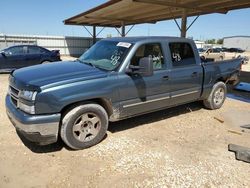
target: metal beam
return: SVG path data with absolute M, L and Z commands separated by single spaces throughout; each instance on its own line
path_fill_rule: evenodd
M 91 36 L 93 37 L 93 35 L 84 24 L 83 26 L 85 29 L 90 35 Z
M 120 36 L 122 35 L 120 31 L 118 31 L 120 30 L 115 27 L 116 31 L 118 32 Z
M 197 16 L 196 17 L 187 28 L 186 30 L 187 32 L 190 28 L 195 22 L 199 17 L 199 15 Z
M 180 32 L 181 30 L 180 25 L 178 23 L 176 19 L 174 19 L 175 22 L 179 30 Z
M 132 25 L 126 33 L 125 35 L 126 35 L 132 30 L 135 25 Z
M 106 28 L 104 27 L 97 33 L 96 37 L 100 35 L 99 34 Z

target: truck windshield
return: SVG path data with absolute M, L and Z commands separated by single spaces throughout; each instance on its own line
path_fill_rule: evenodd
M 80 61 L 84 63 L 89 64 L 95 67 L 106 70 L 111 71 L 118 67 L 122 62 L 123 61 L 132 45 L 133 44 L 125 42 L 105 41 L 99 41 L 94 45 L 79 58 Z

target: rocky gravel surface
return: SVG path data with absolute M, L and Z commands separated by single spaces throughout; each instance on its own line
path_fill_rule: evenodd
M 229 143 L 238 144 L 250 148 L 250 132 L 242 132 L 241 125 L 250 123 L 250 103 L 243 102 L 228 98 L 221 109 L 213 111 L 204 109 L 202 105 L 198 102 L 153 113 L 111 124 L 106 138 L 99 144 L 86 150 L 72 151 L 61 142 L 48 146 L 37 146 L 18 136 L 14 128 L 5 115 L 4 98 L 7 91 L 7 75 L 3 73 L 0 77 L 0 130 L 0 187 L 46 187 L 50 188 L 59 187 L 150 187 L 250 187 L 250 164 L 235 160 L 234 153 L 228 152 L 227 147 Z

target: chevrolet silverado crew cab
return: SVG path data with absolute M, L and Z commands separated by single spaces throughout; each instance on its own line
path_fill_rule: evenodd
M 206 108 L 217 109 L 221 107 L 226 97 L 226 83 L 233 83 L 237 78 L 241 65 L 241 59 L 236 59 L 217 62 L 202 62 L 194 42 L 190 39 L 170 37 L 132 37 L 130 38 L 114 38 L 104 39 L 96 43 L 78 59 L 72 62 L 64 62 L 32 66 L 14 71 L 9 77 L 9 91 L 6 97 L 6 108 L 8 117 L 18 131 L 29 140 L 41 144 L 49 144 L 57 141 L 59 135 L 66 145 L 74 149 L 83 149 L 99 143 L 105 136 L 109 122 L 116 121 L 151 112 L 194 101 L 203 101 Z

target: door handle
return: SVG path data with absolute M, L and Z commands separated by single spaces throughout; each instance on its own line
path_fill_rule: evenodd
M 198 73 L 197 72 L 193 72 L 191 75 L 191 77 L 197 77 Z
M 163 76 L 162 79 L 165 80 L 169 80 L 169 76 L 167 75 L 165 76 Z

